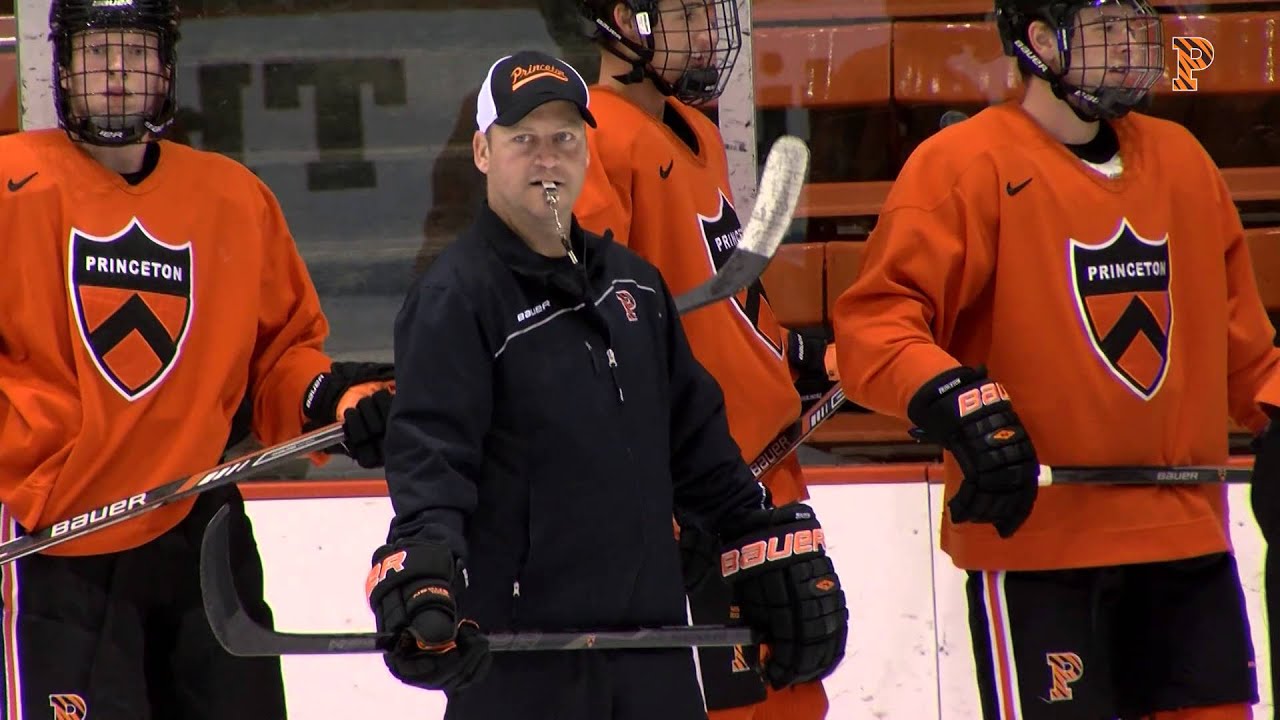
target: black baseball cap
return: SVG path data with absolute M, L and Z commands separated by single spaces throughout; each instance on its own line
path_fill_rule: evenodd
M 567 62 L 538 51 L 523 51 L 501 58 L 491 66 L 478 95 L 476 120 L 478 130 L 484 132 L 493 124 L 508 126 L 516 123 L 537 107 L 551 101 L 562 100 L 574 103 L 589 126 L 596 127 L 596 122 L 589 109 L 589 93 L 587 85 L 578 72 Z

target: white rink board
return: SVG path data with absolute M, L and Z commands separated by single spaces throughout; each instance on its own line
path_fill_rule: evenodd
M 812 500 L 827 531 L 832 555 L 847 587 L 853 616 L 847 659 L 826 684 L 833 720 L 979 720 L 979 714 L 961 573 L 937 550 L 933 508 L 939 506 L 941 489 L 917 484 L 825 485 L 811 488 Z M 266 568 L 266 591 L 280 630 L 366 632 L 374 628 L 363 597 L 363 584 L 371 552 L 383 541 L 391 510 L 386 498 L 256 501 L 248 503 Z M 285 658 L 284 665 L 290 716 L 296 720 L 323 720 L 352 717 L 410 717 L 429 720 L 443 717 L 444 695 L 410 688 L 392 679 L 378 655 Z M 1248 510 L 1247 487 L 1231 489 L 1232 527 L 1253 625 L 1262 703 L 1254 709 L 1257 717 L 1270 716 L 1269 662 L 1262 605 L 1262 540 Z

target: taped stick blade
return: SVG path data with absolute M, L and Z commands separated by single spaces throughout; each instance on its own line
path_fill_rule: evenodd
M 784 136 L 775 142 L 768 156 L 751 216 L 732 255 L 709 280 L 676 298 L 677 309 L 682 314 L 729 298 L 746 289 L 759 279 L 784 239 L 795 211 L 807 175 L 810 153 L 804 141 L 792 136 Z

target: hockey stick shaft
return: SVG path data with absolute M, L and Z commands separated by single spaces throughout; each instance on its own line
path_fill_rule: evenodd
M 677 309 L 683 314 L 737 295 L 758 280 L 782 242 L 792 221 L 807 174 L 810 154 L 805 142 L 794 136 L 782 136 L 774 143 L 767 158 L 751 216 L 732 255 L 708 281 L 676 297 Z
M 203 603 L 214 637 L 231 654 L 242 656 L 271 656 L 301 654 L 368 653 L 386 651 L 395 641 L 394 636 L 384 633 L 291 633 L 272 630 L 251 618 L 241 600 L 231 563 L 230 546 L 231 508 L 224 506 L 218 510 L 206 528 L 201 545 L 199 570 Z M 675 648 L 699 646 L 729 646 L 754 644 L 760 641 L 749 628 L 714 626 L 678 626 L 619 631 L 575 632 L 525 632 L 487 635 L 490 647 L 494 652 Z
M 1097 467 L 1081 466 L 1055 466 L 1040 465 L 1039 486 L 1066 485 L 1162 485 L 1247 484 L 1251 481 L 1252 469 L 1221 466 L 1101 466 Z
M 759 644 L 759 640 L 750 629 L 715 626 L 674 627 L 641 629 L 630 631 L 493 633 L 484 635 L 492 652 L 522 652 L 545 651 L 667 649 L 697 647 L 724 647 Z M 386 652 L 394 645 L 395 637 L 387 633 L 296 633 L 276 632 L 262 628 L 263 636 L 251 643 L 246 643 L 234 634 L 218 636 L 218 640 L 230 654 L 247 657 L 266 657 L 286 655 L 348 654 Z
M 781 432 L 765 448 L 749 465 L 754 476 L 758 479 L 772 469 L 808 439 L 822 422 L 833 415 L 846 399 L 840 384 L 836 383 L 821 397 L 807 408 L 803 409 L 800 417 Z
M 335 423 L 280 444 L 260 449 L 207 470 L 172 481 L 164 485 L 117 501 L 7 542 L 0 544 L 0 565 L 80 537 L 132 518 L 159 507 L 217 488 L 244 481 L 256 474 L 306 455 L 341 443 L 344 438 L 342 424 Z

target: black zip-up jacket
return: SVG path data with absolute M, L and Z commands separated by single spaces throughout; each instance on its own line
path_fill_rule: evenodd
M 720 387 L 692 355 L 671 297 L 657 270 L 630 250 L 571 225 L 571 242 L 580 263 L 537 255 L 485 205 L 474 223 L 438 257 L 409 293 L 395 324 L 396 392 L 386 438 L 386 477 L 395 513 L 388 540 L 408 537 L 446 543 L 465 563 L 469 586 L 459 594 L 460 611 L 487 632 L 514 629 L 624 628 L 685 622 L 684 588 L 672 524 L 673 506 L 700 518 L 715 530 L 767 502 L 764 488 L 754 480 L 728 430 Z

